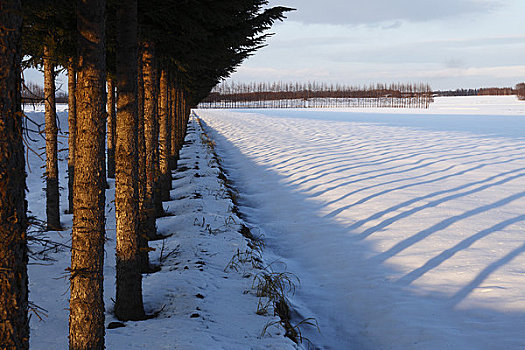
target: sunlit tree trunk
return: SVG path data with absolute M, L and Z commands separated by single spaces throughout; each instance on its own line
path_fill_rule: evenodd
M 142 297 L 142 277 L 140 269 L 138 193 L 137 134 L 138 130 L 137 103 L 137 0 L 122 1 L 117 11 L 117 86 L 118 90 L 117 103 L 116 144 L 116 189 L 115 196 L 117 235 L 116 258 L 116 288 L 115 315 L 122 320 L 137 320 L 145 318 Z
M 61 228 L 60 222 L 59 201 L 58 161 L 58 130 L 56 118 L 55 87 L 55 66 L 51 57 L 52 53 L 48 46 L 44 45 L 44 57 L 43 61 L 44 69 L 44 84 L 45 106 L 45 124 L 46 146 L 46 203 L 47 225 L 48 230 L 57 230 Z
M 107 179 L 107 159 L 106 146 L 106 142 L 105 139 L 102 145 L 102 171 L 104 175 L 103 178 L 103 188 L 105 189 L 109 189 L 109 185 Z M 104 91 L 104 104 L 106 107 L 106 111 L 103 116 L 104 118 L 103 128 L 102 132 L 106 139 L 107 131 L 107 97 L 106 82 L 104 85 L 105 90 Z
M 157 237 L 155 214 L 155 180 L 156 176 L 155 161 L 155 156 L 158 146 L 158 140 L 156 136 L 155 127 L 157 116 L 156 75 L 155 60 L 155 50 L 152 42 L 145 42 L 142 57 L 143 83 L 144 85 L 144 126 L 145 154 L 145 177 L 146 183 L 144 197 L 144 205 L 143 209 L 146 215 L 144 225 L 144 229 L 149 239 Z
M 161 197 L 163 201 L 168 201 L 170 198 L 170 189 L 171 175 L 169 167 L 169 127 L 168 104 L 168 76 L 166 70 L 162 68 L 160 80 L 160 102 L 159 131 L 159 156 L 160 178 L 160 183 Z
M 139 48 L 137 66 L 138 64 L 138 69 L 137 73 L 138 79 L 138 95 L 137 99 L 138 107 L 138 130 L 137 141 L 138 163 L 138 202 L 139 218 L 138 231 L 139 239 L 140 261 L 140 270 L 143 272 L 149 272 L 149 260 L 148 255 L 149 251 L 148 242 L 148 238 L 146 228 L 147 215 L 146 214 L 146 200 L 145 196 L 146 188 L 146 161 L 145 146 L 144 123 L 144 84 L 142 70 L 142 61 L 143 45 L 140 45 Z
M 177 91 L 177 124 L 176 122 L 177 128 L 177 155 L 180 150 L 182 146 L 184 137 L 183 134 L 184 112 L 183 95 L 183 91 L 180 87 Z
M 69 348 L 73 350 L 104 349 L 104 318 L 103 281 L 105 226 L 105 198 L 103 165 L 105 109 L 105 0 L 78 0 L 77 4 L 78 51 L 77 100 L 78 108 L 74 187 L 74 209 L 72 239 L 70 289 Z
M 28 291 L 26 227 L 27 227 L 25 192 L 26 182 L 24 150 L 22 135 L 22 117 L 20 91 L 20 32 L 22 20 L 19 0 L 2 0 L 0 8 L 0 243 L 0 340 L 1 348 L 9 350 L 29 349 Z
M 171 131 L 173 115 L 172 103 L 173 97 L 173 83 L 172 78 L 168 74 L 167 103 L 167 139 L 166 146 L 167 144 L 168 163 L 168 167 L 170 170 L 169 175 L 170 173 L 170 181 L 167 181 L 168 187 L 170 191 L 172 188 L 171 173 L 172 165 L 171 160 L 172 162 L 171 155 L 172 155 L 171 148 Z
M 154 150 L 154 175 L 155 173 L 154 182 L 154 201 L 155 211 L 156 217 L 160 217 L 166 215 L 163 206 L 161 185 L 162 179 L 160 167 L 160 126 L 161 104 L 160 78 L 161 74 L 157 71 L 155 84 L 156 106 L 156 117 L 153 122 L 154 128 L 154 138 L 156 141 L 156 147 Z
M 69 153 L 68 158 L 68 213 L 73 213 L 73 191 L 75 159 L 76 126 L 76 69 L 74 63 L 74 59 L 70 57 L 68 68 L 68 127 L 69 131 L 68 140 Z
M 169 158 L 170 165 L 170 169 L 176 169 L 178 160 L 178 114 L 178 88 L 175 82 L 171 88 L 171 99 L 170 103 L 171 107 L 170 124 L 170 144 L 170 160 Z
M 114 80 L 112 77 L 108 77 L 107 82 L 107 178 L 115 178 L 115 127 L 116 129 L 115 90 Z

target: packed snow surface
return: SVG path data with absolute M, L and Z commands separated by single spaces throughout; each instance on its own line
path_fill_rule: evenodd
M 428 110 L 387 109 L 279 110 L 196 110 L 217 146 L 223 165 L 239 191 L 240 209 L 248 221 L 265 235 L 267 260 L 278 259 L 302 282 L 292 301 L 300 318 L 317 318 L 321 332 L 306 326 L 302 333 L 318 347 L 324 349 L 525 349 L 525 142 L 525 103 L 511 96 L 490 97 L 437 98 Z

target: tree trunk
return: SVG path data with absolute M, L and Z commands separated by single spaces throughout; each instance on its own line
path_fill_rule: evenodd
M 157 71 L 155 83 L 156 108 L 155 112 L 157 117 L 154 120 L 154 138 L 156 141 L 156 147 L 154 150 L 154 170 L 155 168 L 154 177 L 154 201 L 155 211 L 156 217 L 160 217 L 166 214 L 163 207 L 161 185 L 160 157 L 160 144 L 159 140 L 160 136 L 160 124 L 161 106 L 160 99 L 161 101 L 160 82 L 160 78 L 161 74 L 158 74 L 158 69 Z
M 183 103 L 183 92 L 182 88 L 179 88 L 177 92 L 177 147 L 178 153 L 182 147 L 184 138 L 183 135 L 183 122 L 184 118 Z
M 191 111 L 191 107 L 188 103 L 187 98 L 184 94 L 184 99 L 185 117 L 183 120 L 183 141 L 187 134 L 187 131 L 188 123 Z
M 167 98 L 166 102 L 167 104 L 166 110 L 167 116 L 166 125 L 167 129 L 166 134 L 166 148 L 168 168 L 169 170 L 166 176 L 166 185 L 168 189 L 168 193 L 172 188 L 172 182 L 171 171 L 172 167 L 171 162 L 171 130 L 172 108 L 172 83 L 170 78 L 170 74 L 168 72 Z
M 117 230 L 116 265 L 116 291 L 115 316 L 121 320 L 139 320 L 145 318 L 142 297 L 142 276 L 140 272 L 140 260 L 138 223 L 137 152 L 137 9 L 137 0 L 123 1 L 117 11 L 117 23 L 118 28 L 117 39 L 117 80 L 118 94 L 117 98 L 116 179 L 116 188 L 115 197 Z
M 77 99 L 78 106 L 74 188 L 74 215 L 73 219 L 70 290 L 69 349 L 73 350 L 96 349 L 104 350 L 104 316 L 103 281 L 105 226 L 105 199 L 103 167 L 105 108 L 105 0 L 95 0 L 87 1 L 81 0 L 77 2 L 78 51 Z
M 107 181 L 107 167 L 106 163 L 107 159 L 106 150 L 106 142 L 107 141 L 103 140 L 102 145 L 102 164 L 103 184 L 103 188 L 105 189 L 109 189 L 109 185 Z M 104 118 L 103 128 L 102 132 L 105 137 L 107 134 L 107 114 L 108 116 L 107 110 L 106 110 L 103 116 Z M 107 108 L 107 98 L 106 81 L 104 84 L 104 106 Z
M 171 96 L 172 96 L 170 104 L 171 104 L 170 129 L 170 144 L 171 142 L 170 149 L 170 169 L 174 170 L 177 166 L 178 158 L 178 153 L 177 122 L 178 112 L 177 108 L 178 94 L 178 87 L 174 83 L 171 89 Z
M 138 104 L 138 137 L 137 141 L 138 163 L 138 199 L 139 221 L 138 228 L 140 257 L 140 271 L 146 273 L 150 271 L 148 254 L 149 252 L 147 230 L 146 225 L 147 221 L 146 204 L 145 194 L 146 190 L 146 161 L 145 146 L 144 123 L 144 85 L 142 69 L 142 62 L 143 44 L 139 48 L 137 65 L 138 69 L 137 75 L 138 77 L 138 96 L 137 100 Z
M 183 103 L 185 114 L 184 112 L 183 127 L 183 134 L 182 132 L 183 137 L 182 139 L 183 141 L 187 134 L 187 129 L 191 108 L 189 104 L 188 106 L 186 94 L 183 93 Z
M 22 22 L 20 4 L 20 0 L 7 0 L 2 2 L 0 9 L 0 166 L 0 317 L 0 342 L 2 350 L 29 349 L 28 295 L 27 254 L 26 229 L 27 225 L 25 193 L 26 182 L 24 150 L 22 135 L 22 117 L 20 91 L 20 63 L 21 57 L 20 32 Z
M 69 128 L 68 137 L 68 145 L 69 149 L 68 162 L 68 213 L 73 214 L 73 191 L 74 175 L 75 153 L 76 131 L 76 69 L 74 63 L 74 59 L 70 57 L 68 68 L 68 130 Z
M 144 126 L 145 156 L 145 177 L 146 183 L 144 197 L 144 205 L 143 209 L 146 215 L 144 225 L 144 229 L 149 239 L 156 238 L 157 235 L 155 217 L 155 206 L 154 202 L 155 190 L 155 153 L 158 147 L 158 139 L 156 138 L 155 125 L 157 117 L 157 108 L 156 83 L 156 73 L 154 56 L 155 50 L 152 42 L 145 42 L 142 57 L 142 63 L 144 91 Z
M 186 95 L 184 91 L 185 90 L 181 90 L 180 95 L 180 108 L 181 112 L 179 130 L 180 128 L 180 139 L 179 137 L 180 146 L 182 147 L 187 131 L 187 126 L 189 115 L 189 109 L 186 103 Z
M 159 129 L 159 156 L 160 178 L 160 183 L 161 197 L 164 202 L 170 200 L 170 193 L 171 173 L 169 167 L 169 127 L 168 104 L 168 79 L 167 72 L 164 68 L 161 72 L 160 85 L 160 106 Z
M 115 99 L 115 89 L 114 80 L 112 77 L 108 77 L 107 82 L 107 177 L 115 179 L 115 134 L 116 122 Z
M 47 230 L 57 230 L 61 229 L 60 221 L 59 202 L 58 163 L 58 145 L 57 141 L 58 135 L 58 130 L 56 118 L 55 87 L 55 66 L 52 60 L 51 51 L 46 44 L 44 47 L 44 84 L 45 106 L 45 124 L 46 146 L 46 203 L 47 225 Z

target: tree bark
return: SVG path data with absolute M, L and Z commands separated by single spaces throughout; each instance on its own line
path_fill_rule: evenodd
M 172 189 L 171 172 L 172 167 L 171 160 L 171 131 L 172 121 L 171 123 L 172 117 L 172 97 L 173 99 L 172 90 L 173 92 L 172 85 L 172 79 L 170 74 L 168 72 L 167 102 L 167 143 L 166 141 L 167 149 L 168 165 L 170 177 L 170 181 L 166 181 L 168 182 L 170 191 Z
M 187 97 L 185 93 L 183 91 L 183 99 L 184 115 L 182 127 L 182 143 L 187 134 L 187 130 L 188 122 L 191 110 L 191 108 L 188 104 L 187 101 Z
M 115 98 L 115 89 L 114 80 L 112 77 L 108 77 L 107 80 L 107 177 L 115 179 L 115 135 L 116 121 Z
M 102 148 L 102 164 L 103 184 L 103 188 L 105 189 L 109 189 L 109 185 L 107 179 L 107 161 L 106 146 L 106 142 L 104 139 L 101 146 Z M 104 120 L 102 132 L 104 136 L 107 135 L 107 114 L 108 116 L 107 110 L 106 110 L 103 116 Z M 104 96 L 103 94 L 104 101 L 104 105 L 107 109 L 107 97 L 106 82 L 104 85 Z
M 145 42 L 142 54 L 142 64 L 144 91 L 144 115 L 145 177 L 145 183 L 144 204 L 143 209 L 145 214 L 144 229 L 149 240 L 157 237 L 155 214 L 155 180 L 156 176 L 155 171 L 155 153 L 158 147 L 158 139 L 156 138 L 155 125 L 157 114 L 156 77 L 155 58 L 155 51 L 153 42 Z
M 170 200 L 170 193 L 171 173 L 169 167 L 169 126 L 168 103 L 168 76 L 166 70 L 162 68 L 160 82 L 160 105 L 159 128 L 159 156 L 160 178 L 160 183 L 161 197 L 164 202 Z
M 170 139 L 170 169 L 174 170 L 177 166 L 178 158 L 178 153 L 177 122 L 178 112 L 177 108 L 178 104 L 177 105 L 178 97 L 178 88 L 175 82 L 171 88 L 171 99 L 170 104 L 171 104 L 170 127 L 170 134 L 171 132 Z
M 52 53 L 48 46 L 44 44 L 44 57 L 43 61 L 44 69 L 44 84 L 45 106 L 45 124 L 46 146 L 46 204 L 47 226 L 47 230 L 57 230 L 61 229 L 60 221 L 59 202 L 58 162 L 58 145 L 57 141 L 58 135 L 58 130 L 56 118 L 55 87 L 55 66 L 51 57 Z
M 180 107 L 179 128 L 178 126 L 179 132 L 179 147 L 182 147 L 186 135 L 187 129 L 187 124 L 189 116 L 189 109 L 187 106 L 186 101 L 186 97 L 183 89 L 181 89 L 180 94 Z
M 68 144 L 69 149 L 68 160 L 68 213 L 72 214 L 74 205 L 73 200 L 73 186 L 74 180 L 75 158 L 76 126 L 76 70 L 73 58 L 70 58 L 68 68 Z
M 116 179 L 116 190 L 115 194 L 117 235 L 116 260 L 116 291 L 115 316 L 121 320 L 139 320 L 145 318 L 142 296 L 142 276 L 140 272 L 140 259 L 138 222 L 137 147 L 137 118 L 137 0 L 122 1 L 117 11 L 117 82 L 118 94 L 117 98 Z
M 161 106 L 160 99 L 161 101 L 160 82 L 160 78 L 161 74 L 159 74 L 157 69 L 155 84 L 156 108 L 155 112 L 157 117 L 154 120 L 154 138 L 156 141 L 156 147 L 154 150 L 154 170 L 155 168 L 154 177 L 154 201 L 155 211 L 156 217 L 161 217 L 166 214 L 163 207 L 161 185 L 160 157 L 160 144 L 159 140 L 160 136 L 160 124 Z
M 179 88 L 177 92 L 177 155 L 181 148 L 182 148 L 184 136 L 183 138 L 183 122 L 184 118 L 183 103 L 183 92 L 182 88 Z
M 28 295 L 27 254 L 26 229 L 27 225 L 25 193 L 26 182 L 24 150 L 22 135 L 22 118 L 20 90 L 20 64 L 21 56 L 20 33 L 22 21 L 20 4 L 20 0 L 7 0 L 2 2 L 0 9 L 0 243 L 0 343 L 2 349 L 29 349 Z
M 137 100 L 138 104 L 138 136 L 137 141 L 138 163 L 138 199 L 139 221 L 138 228 L 140 257 L 140 271 L 146 273 L 150 271 L 149 264 L 149 259 L 148 255 L 149 251 L 147 229 L 146 224 L 147 224 L 146 201 L 145 195 L 146 189 L 146 161 L 145 146 L 144 123 L 144 83 L 142 69 L 142 56 L 144 48 L 141 44 L 139 48 L 137 64 L 138 70 L 137 74 L 138 80 L 138 96 Z
M 73 220 L 70 289 L 69 350 L 104 349 L 104 318 L 103 279 L 105 230 L 105 198 L 103 165 L 105 108 L 105 0 L 78 0 L 77 4 L 78 51 L 77 104 L 78 102 L 76 150 L 74 185 L 74 215 Z

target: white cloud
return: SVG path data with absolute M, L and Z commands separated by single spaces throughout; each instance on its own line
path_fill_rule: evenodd
M 519 77 L 525 77 L 525 65 L 517 65 L 513 66 L 480 67 L 460 68 L 451 68 L 433 71 L 429 71 L 421 75 L 423 77 L 427 77 L 431 78 L 438 77 L 477 77 L 500 78 L 511 78 L 516 79 Z
M 233 78 L 246 81 L 291 80 L 304 81 L 313 80 L 354 84 L 399 81 L 427 82 L 437 89 L 452 89 L 464 87 L 495 86 L 511 86 L 525 79 L 522 67 L 525 61 L 525 28 L 522 17 L 525 12 L 525 0 L 445 0 L 441 1 L 421 0 L 344 0 L 276 0 L 272 5 L 283 4 L 299 7 L 299 11 L 275 29 L 276 35 L 269 40 L 269 45 L 247 61 Z M 312 12 L 311 22 L 306 21 L 307 10 Z M 354 8 L 354 14 L 348 13 L 347 8 Z M 418 15 L 423 10 L 424 15 Z
M 236 81 L 297 81 L 301 82 L 314 81 L 360 85 L 372 83 L 409 82 L 419 82 L 430 83 L 434 89 L 454 89 L 462 87 L 471 88 L 486 86 L 512 86 L 525 80 L 525 65 L 489 66 L 470 67 L 466 68 L 442 67 L 438 65 L 424 64 L 408 66 L 404 64 L 377 64 L 371 65 L 363 63 L 341 67 L 310 67 L 294 69 L 267 67 L 242 67 L 231 78 Z

